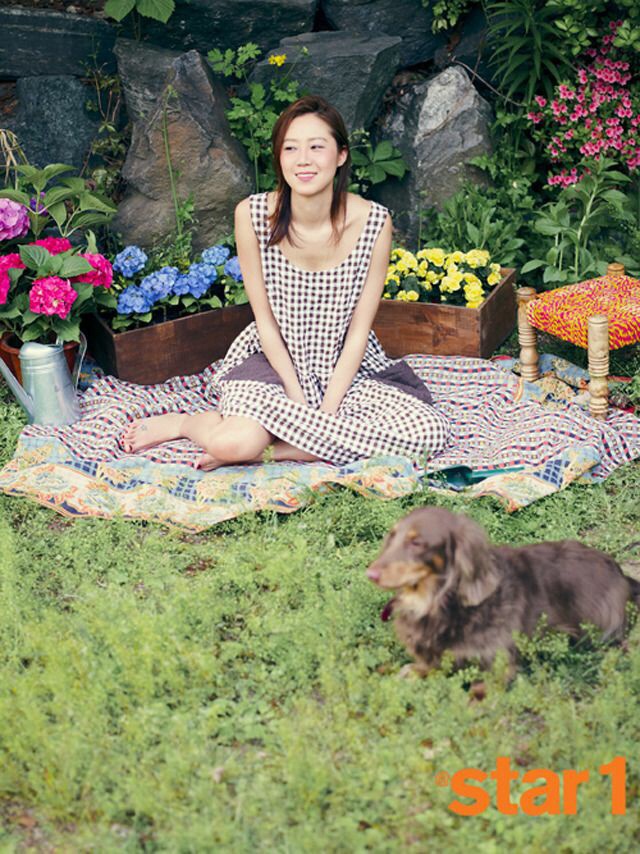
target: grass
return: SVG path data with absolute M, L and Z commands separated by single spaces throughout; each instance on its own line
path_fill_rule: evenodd
M 68 521 L 26 500 L 0 498 L 0 850 L 123 851 L 340 852 L 426 850 L 525 851 L 638 850 L 640 628 L 633 629 L 624 648 L 570 647 L 561 636 L 527 644 L 523 670 L 506 690 L 499 663 L 487 679 L 487 698 L 475 702 L 468 689 L 473 672 L 437 672 L 424 681 L 399 679 L 398 670 L 410 659 L 378 615 L 387 597 L 365 579 L 364 571 L 390 524 L 418 503 L 437 502 L 467 513 L 484 525 L 493 541 L 516 543 L 575 536 L 624 560 L 639 556 L 640 465 L 628 465 L 598 486 L 575 485 L 509 517 L 491 500 L 442 499 L 429 492 L 390 502 L 366 500 L 347 491 L 327 495 L 293 516 L 249 515 L 196 536 L 137 522 L 90 520 Z M 489 783 L 492 804 L 480 817 L 459 817 L 448 808 L 453 792 L 436 784 L 435 774 L 473 766 L 491 772 L 498 756 L 510 756 L 513 768 L 589 769 L 591 777 L 579 790 L 577 816 L 501 815 Z M 618 754 L 627 757 L 627 815 L 610 815 L 610 781 L 596 770 Z M 9 460 L 23 419 L 4 389 L 0 389 L 0 464 Z M 510 787 L 515 803 L 523 787 L 519 780 Z

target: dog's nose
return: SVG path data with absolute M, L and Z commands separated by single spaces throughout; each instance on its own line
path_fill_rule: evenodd
M 367 577 L 374 582 L 378 582 L 380 578 L 380 570 L 373 567 L 369 567 L 366 573 Z

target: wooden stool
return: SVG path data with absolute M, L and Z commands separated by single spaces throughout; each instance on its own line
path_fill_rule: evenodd
M 520 348 L 521 374 L 525 380 L 532 381 L 539 377 L 536 328 L 587 349 L 590 381 L 589 386 L 589 409 L 594 418 L 606 419 L 608 407 L 609 350 L 640 342 L 640 281 L 626 276 L 623 264 L 613 263 L 608 265 L 607 274 L 600 278 L 538 294 L 533 288 L 526 287 L 518 289 L 518 333 Z

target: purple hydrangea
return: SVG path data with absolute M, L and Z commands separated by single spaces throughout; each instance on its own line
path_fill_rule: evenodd
M 0 198 L 0 240 L 8 240 L 17 237 L 22 237 L 29 231 L 29 219 L 27 208 L 23 205 L 6 198 Z
M 202 253 L 202 258 L 203 262 L 217 266 L 225 262 L 230 257 L 230 249 L 222 244 L 205 249 Z
M 218 276 L 216 266 L 206 263 L 193 263 L 188 272 L 178 277 L 173 288 L 173 293 L 179 295 L 189 294 L 196 298 L 202 297 L 216 280 Z
M 146 276 L 140 284 L 141 289 L 147 294 L 152 304 L 167 297 L 172 293 L 174 285 L 180 275 L 180 271 L 175 267 L 166 266 Z
M 112 268 L 126 278 L 131 278 L 143 269 L 148 259 L 146 253 L 136 245 L 128 245 L 115 257 Z
M 243 281 L 242 275 L 238 258 L 238 256 L 234 256 L 225 263 L 224 270 L 225 274 L 229 275 L 237 282 Z
M 43 191 L 39 193 L 39 197 L 31 197 L 29 204 L 30 209 L 36 213 L 42 216 L 47 215 L 48 211 L 45 207 L 43 201 L 45 197 L 45 192 Z
M 118 299 L 117 306 L 118 313 L 126 315 L 135 313 L 139 314 L 143 314 L 149 311 L 153 305 L 153 301 L 149 299 L 149 295 L 142 290 L 139 286 L 131 285 L 121 292 Z

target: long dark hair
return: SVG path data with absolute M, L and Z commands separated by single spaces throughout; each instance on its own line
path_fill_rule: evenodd
M 315 114 L 325 121 L 328 126 L 340 152 L 346 149 L 347 157 L 343 165 L 337 168 L 330 211 L 330 216 L 335 241 L 339 240 L 340 230 L 339 224 L 344 225 L 346 213 L 346 194 L 348 186 L 351 161 L 347 131 L 344 122 L 338 110 L 321 97 L 310 95 L 299 99 L 288 107 L 279 117 L 275 124 L 272 135 L 272 145 L 275 171 L 277 176 L 276 203 L 274 212 L 270 218 L 271 234 L 268 242 L 269 246 L 276 245 L 286 236 L 291 242 L 291 190 L 284 177 L 280 163 L 280 156 L 288 128 L 294 119 L 305 114 Z

